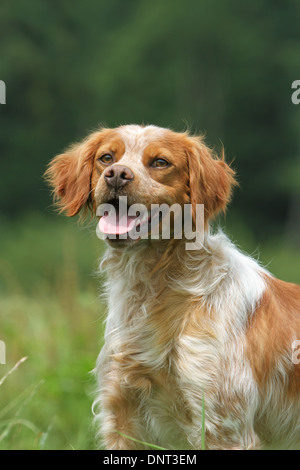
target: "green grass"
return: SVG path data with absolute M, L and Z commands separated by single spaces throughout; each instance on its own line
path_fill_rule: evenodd
M 25 296 L 9 297 L 0 302 L 0 308 L 5 327 L 0 330 L 6 344 L 8 365 L 1 366 L 0 372 L 5 373 L 18 358 L 27 355 L 27 361 L 14 374 L 7 378 L 1 389 L 1 405 L 6 411 L 3 416 L 0 412 L 0 426 L 2 419 L 21 417 L 34 425 L 40 435 L 52 429 L 45 444 L 46 448 L 85 448 L 90 446 L 89 438 L 90 434 L 89 430 L 91 414 L 92 388 L 93 382 L 89 373 L 93 368 L 98 353 L 101 334 L 100 327 L 101 326 L 99 308 L 95 304 L 95 299 L 91 296 L 81 297 L 79 295 L 75 297 L 76 307 L 68 308 L 58 299 L 40 296 L 34 299 Z M 32 432 L 19 425 L 12 429 L 5 440 L 0 441 L 0 448 L 35 448 L 38 435 L 33 439 Z M 16 398 L 15 407 L 11 404 Z
M 98 300 L 98 281 L 92 273 L 96 266 L 94 253 L 101 253 L 100 241 L 88 230 L 84 230 L 71 221 L 59 221 L 54 223 L 46 218 L 32 216 L 15 224 L 2 224 L 0 239 L 1 255 L 0 270 L 0 314 L 1 318 L 0 339 L 6 343 L 6 365 L 0 365 L 0 378 L 9 372 L 19 359 L 26 356 L 27 360 L 3 382 L 0 388 L 1 405 L 0 410 L 0 449 L 34 449 L 38 448 L 55 449 L 85 449 L 94 447 L 91 429 L 91 410 L 94 382 L 90 372 L 93 368 L 101 343 L 104 308 Z
M 123 437 L 124 437 L 134 442 L 141 444 L 146 448 L 149 448 L 155 450 L 169 450 L 163 447 L 143 441 L 139 440 L 128 435 L 120 432 L 118 431 L 116 431 L 116 433 Z
M 201 450 L 205 450 L 205 396 L 204 389 L 203 387 L 202 394 L 202 407 L 201 426 Z
M 0 449 L 85 449 L 94 448 L 91 407 L 93 399 L 94 380 L 90 372 L 94 366 L 101 344 L 105 308 L 97 298 L 99 291 L 99 280 L 94 273 L 103 248 L 102 242 L 97 239 L 93 225 L 89 228 L 81 227 L 73 220 L 36 214 L 25 217 L 17 221 L 1 221 L 0 228 L 0 340 L 5 341 L 7 365 L 0 365 Z M 300 283 L 300 254 L 281 240 L 274 240 L 268 244 L 260 247 L 261 259 L 273 273 L 284 279 Z M 237 232 L 233 230 L 234 238 L 243 249 L 252 252 L 256 249 L 255 242 L 242 231 Z M 202 446 L 206 445 L 202 435 Z M 25 356 L 26 360 L 19 362 Z

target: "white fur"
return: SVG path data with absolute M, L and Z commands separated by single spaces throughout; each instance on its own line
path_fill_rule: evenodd
M 125 155 L 128 156 L 132 160 L 136 160 L 141 161 L 144 149 L 151 143 L 160 137 L 165 136 L 166 129 L 151 125 L 146 126 L 142 127 L 138 125 L 127 125 L 119 128 L 118 132 L 123 141 L 125 145 Z
M 172 337 L 165 345 L 159 345 L 155 336 L 156 332 L 150 329 L 151 310 L 155 304 L 158 287 L 156 280 L 149 281 L 149 274 L 155 263 L 162 255 L 161 243 L 149 245 L 145 242 L 122 251 L 108 248 L 102 264 L 108 275 L 106 290 L 108 309 L 105 337 L 105 346 L 99 357 L 96 372 L 99 382 L 99 393 L 95 403 L 96 417 L 109 428 L 109 410 L 98 408 L 106 381 L 105 376 L 116 356 L 122 353 L 122 345 L 127 344 L 133 361 L 153 370 L 169 370 L 177 379 L 174 385 L 181 396 L 176 404 L 168 399 L 167 391 L 154 387 L 148 392 L 140 395 L 140 401 L 136 403 L 138 414 L 137 419 L 141 435 L 131 436 L 175 449 L 178 445 L 190 448 L 201 448 L 201 434 L 202 390 L 205 395 L 206 430 L 218 438 L 218 446 L 226 445 L 223 433 L 232 434 L 232 447 L 249 448 L 256 446 L 256 437 L 253 427 L 255 414 L 258 408 L 259 396 L 244 350 L 243 337 L 249 318 L 259 303 L 265 289 L 263 275 L 265 271 L 257 262 L 241 253 L 222 232 L 212 236 L 208 232 L 203 250 L 186 252 L 180 244 L 172 254 L 174 264 L 183 266 L 184 276 L 176 277 L 172 269 L 167 272 L 167 290 L 193 298 L 200 311 L 204 304 L 209 307 L 210 319 L 199 317 L 199 335 L 179 335 L 175 342 Z M 187 424 L 182 420 L 181 413 L 176 413 L 176 407 L 182 408 L 184 402 L 192 417 Z M 226 396 L 226 405 L 219 402 L 222 396 Z M 129 373 L 127 387 L 131 386 Z M 213 336 L 205 333 L 213 330 Z M 126 370 L 123 376 L 126 382 Z

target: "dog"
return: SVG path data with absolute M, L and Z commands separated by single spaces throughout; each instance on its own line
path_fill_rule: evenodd
M 88 211 L 96 215 L 98 206 L 105 203 L 115 204 L 122 196 L 126 196 L 128 205 L 143 204 L 149 211 L 152 204 L 190 204 L 193 220 L 198 203 L 204 205 L 203 243 L 199 249 L 187 251 L 184 238 L 156 239 L 147 238 L 123 239 L 119 234 L 130 229 L 119 221 L 112 223 L 106 212 L 100 216 L 100 230 L 114 232 L 115 237 L 107 240 L 107 248 L 100 267 L 106 274 L 105 290 L 108 307 L 104 346 L 98 358 L 95 370 L 98 386 L 94 409 L 99 438 L 106 449 L 115 450 L 147 449 L 147 443 L 170 449 L 201 449 L 205 434 L 205 449 L 259 449 L 271 446 L 297 446 L 300 442 L 300 367 L 295 348 L 300 337 L 300 286 L 276 279 L 255 260 L 239 251 L 222 231 L 212 233 L 211 222 L 218 213 L 226 209 L 236 182 L 235 172 L 222 156 L 218 158 L 201 137 L 149 125 L 124 125 L 114 129 L 103 128 L 89 135 L 83 142 L 73 145 L 50 162 L 46 176 L 52 187 L 59 211 L 71 216 Z

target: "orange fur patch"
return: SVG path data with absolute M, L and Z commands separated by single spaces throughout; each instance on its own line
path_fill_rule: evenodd
M 255 378 L 259 386 L 262 390 L 275 378 L 281 380 L 287 392 L 291 394 L 295 399 L 299 399 L 300 385 L 300 364 L 296 365 L 292 363 L 292 342 L 296 339 L 300 339 L 300 286 L 266 276 L 267 287 L 259 306 L 254 313 L 250 320 L 248 330 L 246 335 L 247 353 Z M 282 367 L 284 367 L 287 379 L 282 374 Z

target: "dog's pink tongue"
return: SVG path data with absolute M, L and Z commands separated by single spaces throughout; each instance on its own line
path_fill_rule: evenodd
M 102 216 L 99 222 L 99 228 L 102 233 L 119 235 L 127 233 L 132 230 L 135 224 L 137 217 L 128 216 L 125 214 L 119 218 L 118 215 L 113 215 L 115 214 L 110 215 L 106 214 L 106 215 Z

